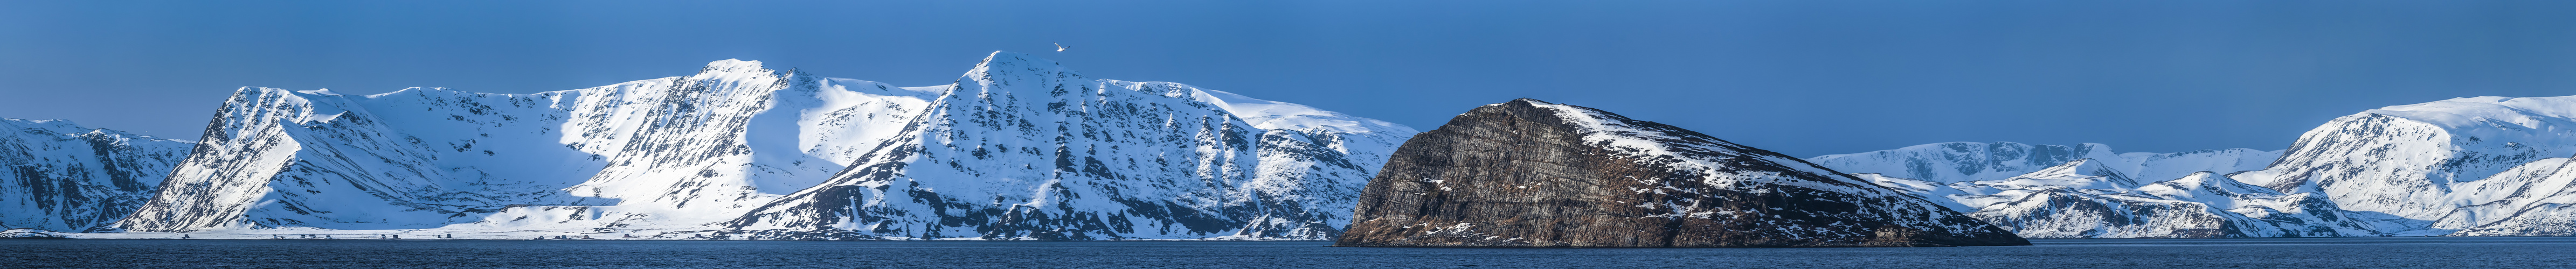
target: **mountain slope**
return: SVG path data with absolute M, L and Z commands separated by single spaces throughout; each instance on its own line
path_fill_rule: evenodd
M 85 128 L 64 120 L 38 120 L 0 119 L 0 228 L 30 228 L 57 231 L 86 231 L 111 223 L 134 211 L 142 202 L 151 198 L 172 166 L 187 155 L 193 143 L 188 141 L 164 139 L 104 129 Z
M 2569 158 L 2550 158 L 2531 162 L 2478 181 L 2454 183 L 2452 203 L 2465 205 L 2435 220 L 2431 228 L 2438 230 L 2458 230 L 2454 235 L 2475 236 L 2565 236 L 2576 235 L 2576 210 L 2568 207 L 2576 202 L 2576 167 Z

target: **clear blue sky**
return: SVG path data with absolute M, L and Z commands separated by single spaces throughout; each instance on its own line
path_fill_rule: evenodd
M 193 139 L 224 96 L 242 85 L 374 94 L 418 85 L 507 94 L 562 90 L 692 73 L 707 61 L 737 57 L 832 76 L 916 86 L 947 84 L 989 51 L 1010 50 L 1050 57 L 1097 78 L 1180 82 L 1431 129 L 1470 107 L 1525 97 L 1589 106 L 1709 133 L 1729 140 L 1800 156 L 1856 152 L 1948 141 L 2100 142 L 2124 151 L 2178 151 L 2208 148 L 2283 149 L 2300 133 L 2334 117 L 2372 108 L 2469 96 L 2576 96 L 2576 7 L 2576 1 L 1499 1 L 1392 2 L 1388 1 L 926 1 L 911 3 L 552 1 L 198 1 L 0 1 L 0 117 L 74 120 L 90 126 Z M 1064 42 L 1075 49 L 1053 53 L 1048 42 Z

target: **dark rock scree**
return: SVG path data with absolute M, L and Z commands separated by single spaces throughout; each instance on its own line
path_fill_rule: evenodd
M 1784 155 L 1720 140 L 1703 134 L 1653 122 L 1639 121 L 1596 109 L 1523 99 L 1476 108 L 1405 142 L 1364 190 L 1351 225 L 1335 246 L 1414 247 L 1865 247 L 2030 245 L 2024 238 L 1940 206 Z

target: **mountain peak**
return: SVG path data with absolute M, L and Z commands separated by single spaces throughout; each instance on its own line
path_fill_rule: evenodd
M 710 62 L 702 69 L 701 73 L 736 72 L 771 72 L 764 67 L 760 61 L 754 61 L 734 59 L 727 59 Z
M 300 91 L 294 91 L 297 93 L 324 96 L 340 96 L 341 94 L 326 88 L 321 89 Z
M 2361 114 L 2382 114 L 2402 117 L 2415 120 L 2455 127 L 2486 126 L 2485 122 L 2501 121 L 2537 128 L 2551 121 L 2562 121 L 2566 118 L 2576 118 L 2576 96 L 2546 97 L 2506 97 L 2483 96 L 2448 99 L 2440 101 L 2384 107 L 2367 111 Z
M 993 63 L 997 61 L 1004 62 L 1030 62 L 1041 63 L 1047 65 L 1059 64 L 1052 60 L 1028 54 L 1005 51 L 994 51 L 982 62 L 987 63 Z
M 1002 51 L 996 51 L 956 81 L 959 89 L 974 92 L 996 91 L 1005 92 L 1024 90 L 1048 91 L 1061 89 L 1041 89 L 1056 84 L 1084 80 L 1080 74 L 1065 68 L 1055 61 L 1025 54 Z
M 1064 69 L 1060 63 L 1044 58 L 1026 54 L 1004 51 L 995 51 L 975 67 L 969 74 L 1017 74 L 1023 71 L 1040 72 L 1069 71 Z

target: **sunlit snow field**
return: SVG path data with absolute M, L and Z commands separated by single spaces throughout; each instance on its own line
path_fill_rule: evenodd
M 2500 238 L 2146 239 L 2033 240 L 2036 246 L 1999 247 L 1909 248 L 1374 248 L 1324 247 L 1328 242 L 1296 241 L 1232 242 L 854 242 L 709 241 L 258 240 L 0 240 L 0 268 L 103 267 L 160 268 L 222 267 L 229 268 L 339 268 L 362 267 L 440 268 L 741 268 L 764 267 L 821 268 L 1555 268 L 1578 267 L 1641 268 L 1820 267 L 1843 268 L 2096 268 L 2291 267 L 2312 268 L 2467 267 L 2490 268 L 2560 267 L 2576 260 L 2576 237 L 2506 237 Z

